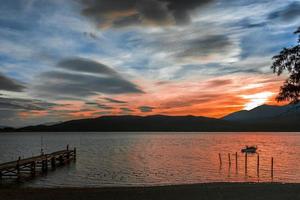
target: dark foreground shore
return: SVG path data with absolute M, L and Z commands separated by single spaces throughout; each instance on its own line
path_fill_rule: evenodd
M 39 188 L 4 188 L 0 189 L 0 200 L 97 200 L 101 199 L 106 200 L 185 200 L 204 200 L 208 199 L 213 200 L 267 200 L 278 200 L 276 199 L 286 200 L 290 199 L 293 200 L 300 199 L 300 184 L 288 184 L 266 183 L 255 184 L 245 183 L 213 183 L 209 184 L 198 184 L 192 185 L 170 186 L 148 187 L 132 187 L 110 188 L 49 188 L 45 189 Z

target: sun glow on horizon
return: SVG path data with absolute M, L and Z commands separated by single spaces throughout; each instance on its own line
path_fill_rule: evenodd
M 262 93 L 258 93 L 249 95 L 241 95 L 242 98 L 249 100 L 249 102 L 244 105 L 244 109 L 246 110 L 250 110 L 254 108 L 264 104 L 269 101 L 270 97 L 271 97 L 275 94 L 272 92 L 260 92 Z

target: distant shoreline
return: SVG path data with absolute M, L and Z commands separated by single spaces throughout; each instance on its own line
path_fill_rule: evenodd
M 292 200 L 300 199 L 300 184 L 263 183 L 209 183 L 205 184 L 180 185 L 166 186 L 140 187 L 115 187 L 93 188 L 4 188 L 0 189 L 0 200 L 36 200 L 40 199 L 47 200 L 82 200 L 80 199 L 89 200 L 99 200 L 97 199 L 111 200 L 115 199 L 122 200 L 147 200 L 151 199 L 160 200 L 160 199 L 167 200 L 180 200 L 178 199 L 187 200 L 204 200 L 208 199 L 219 200 L 239 200 L 270 199 L 274 200 L 281 199 L 283 200 L 288 199 L 294 199 Z

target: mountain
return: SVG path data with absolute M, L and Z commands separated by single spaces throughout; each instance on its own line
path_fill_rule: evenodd
M 73 120 L 55 124 L 46 124 L 13 129 L 14 128 L 0 128 L 0 131 L 5 132 L 77 132 L 123 132 L 163 131 L 186 132 L 219 132 L 252 131 L 295 131 L 300 132 L 300 104 L 295 105 L 277 106 L 263 105 L 248 111 L 239 111 L 228 115 L 220 119 L 191 116 L 167 116 L 163 115 L 141 116 L 128 115 L 118 116 L 104 116 L 96 118 Z
M 47 126 L 48 125 L 31 126 L 18 129 L 15 129 L 15 131 L 24 131 L 22 132 L 31 131 L 68 132 L 73 132 L 80 131 L 84 132 L 93 131 L 105 132 L 112 131 L 231 131 L 236 126 L 233 123 L 217 119 L 204 117 L 186 116 L 168 116 L 160 115 L 146 116 L 144 117 L 142 116 L 124 115 L 122 116 L 104 116 L 96 118 L 75 120 L 65 122 L 53 125 Z
M 240 122 L 247 123 L 260 122 L 265 120 L 269 121 L 270 120 L 284 120 L 290 118 L 294 118 L 298 116 L 300 116 L 300 103 L 298 104 L 291 104 L 283 106 L 279 106 L 265 105 L 259 106 L 249 111 L 244 110 L 233 113 L 230 114 L 222 118 L 224 120 L 234 122 Z

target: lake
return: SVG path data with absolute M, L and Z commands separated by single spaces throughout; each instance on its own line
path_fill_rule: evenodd
M 46 176 L 40 176 L 21 185 L 27 187 L 91 187 L 112 186 L 161 185 L 218 182 L 295 182 L 300 183 L 300 133 L 174 133 L 167 133 L 4 133 L 0 134 L 0 163 L 15 160 L 19 157 L 28 157 L 39 154 L 42 145 L 45 153 L 64 149 L 68 143 L 70 148 L 77 147 L 77 161 L 51 172 Z M 244 155 L 240 150 L 246 145 L 257 145 L 260 158 L 260 170 L 258 178 L 256 168 L 257 158 L 256 154 L 248 156 L 247 174 L 245 174 Z M 274 157 L 274 179 L 271 178 L 271 157 Z M 236 169 L 234 152 L 238 152 L 238 168 Z M 231 167 L 228 163 L 228 153 L 231 153 Z M 222 156 L 222 167 L 219 162 L 219 152 Z

